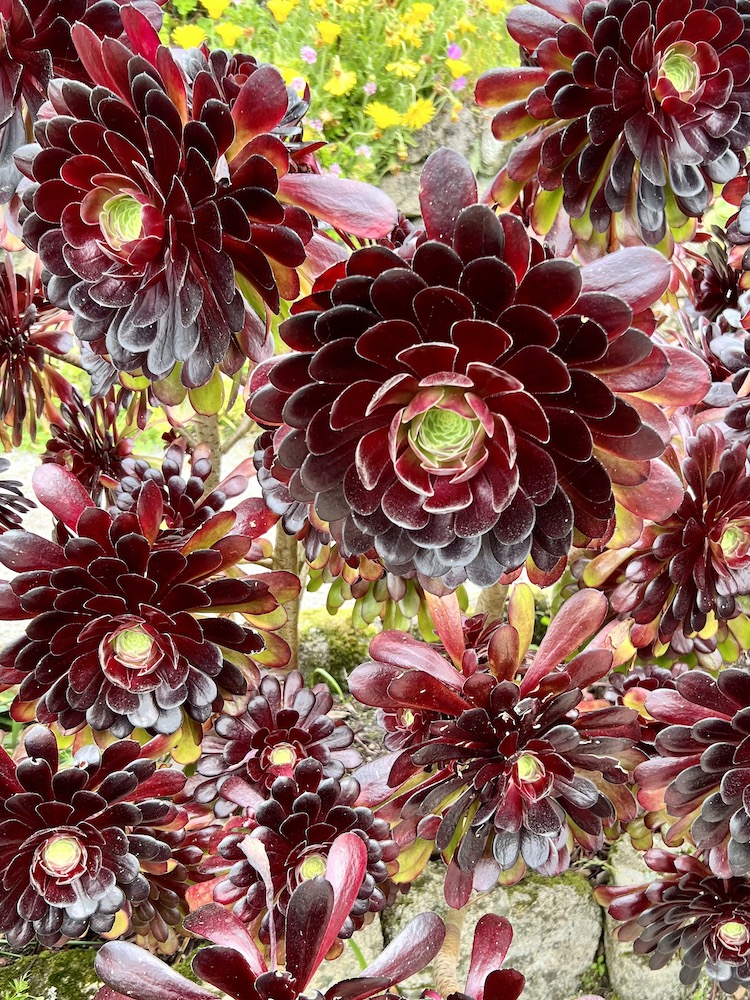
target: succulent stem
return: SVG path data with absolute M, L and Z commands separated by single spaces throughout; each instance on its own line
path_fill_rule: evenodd
M 433 963 L 433 969 L 436 990 L 443 998 L 461 991 L 457 977 L 457 969 L 460 952 L 461 937 L 467 910 L 466 906 L 459 909 L 449 909 L 444 917 L 446 932 L 443 944 Z
M 273 558 L 273 569 L 277 571 L 287 571 L 299 575 L 300 569 L 299 544 L 296 539 L 285 532 L 280 520 L 276 528 Z M 287 611 L 287 621 L 283 627 L 278 630 L 277 634 L 287 642 L 290 648 L 290 659 L 287 666 L 289 670 L 298 669 L 299 655 L 299 618 L 302 588 L 300 596 L 284 605 Z

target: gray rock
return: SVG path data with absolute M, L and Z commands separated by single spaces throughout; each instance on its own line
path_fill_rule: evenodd
M 515 143 L 498 141 L 492 133 L 490 116 L 485 122 L 482 129 L 479 142 L 479 149 L 482 173 L 489 173 L 493 175 L 505 165 Z
M 651 970 L 646 957 L 633 954 L 632 944 L 618 941 L 613 934 L 617 924 L 607 915 L 604 944 L 609 981 L 618 1000 L 644 1000 L 647 996 L 663 1000 L 690 1000 L 708 980 L 704 977 L 698 984 L 688 987 L 679 982 L 680 962 L 676 957 L 662 970 Z M 623 837 L 611 850 L 609 857 L 613 870 L 613 884 L 620 886 L 642 884 L 653 879 L 655 874 L 645 865 L 641 854 L 632 847 L 629 838 Z
M 471 161 L 475 158 L 482 129 L 487 116 L 483 111 L 469 107 L 461 107 L 453 120 L 451 108 L 446 107 L 438 113 L 430 123 L 416 133 L 415 137 L 417 144 L 409 149 L 406 162 L 414 165 L 423 163 L 433 151 L 444 146 L 456 151 Z
M 391 198 L 401 212 L 410 219 L 414 219 L 420 216 L 419 193 L 419 187 L 420 175 L 419 170 L 402 170 L 397 173 L 391 173 L 384 175 L 380 182 L 380 189 Z
M 547 879 L 530 874 L 518 885 L 508 889 L 499 888 L 473 898 L 469 905 L 463 932 L 458 977 L 459 985 L 463 985 L 467 975 L 475 924 L 483 914 L 493 913 L 507 917 L 513 925 L 514 938 L 504 966 L 516 968 L 526 976 L 527 984 L 523 1000 L 569 1000 L 580 995 L 582 979 L 595 958 L 602 932 L 602 913 L 592 896 L 589 881 L 576 873 L 570 872 L 560 877 Z M 383 915 L 384 938 L 388 943 L 412 917 L 425 910 L 434 910 L 442 915 L 446 912 L 442 889 L 444 868 L 434 863 L 414 884 L 410 892 Z M 417 989 L 434 986 L 430 969 L 406 982 L 408 988 Z

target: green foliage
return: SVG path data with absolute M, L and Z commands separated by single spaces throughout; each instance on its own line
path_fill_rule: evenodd
M 245 51 L 278 66 L 288 83 L 302 91 L 306 82 L 311 88 L 311 108 L 307 118 L 307 138 L 329 143 L 318 155 L 325 169 L 373 182 L 408 156 L 409 147 L 424 144 L 417 133 L 439 113 L 455 116 L 461 107 L 473 105 L 473 85 L 480 73 L 493 66 L 516 62 L 515 47 L 504 30 L 505 13 L 513 5 L 506 0 L 457 0 L 430 3 L 413 0 L 273 0 L 261 3 L 219 0 L 169 0 L 162 38 L 188 48 L 206 41 L 210 46 Z
M 5 988 L 2 995 L 2 1000 L 42 1000 L 42 998 L 31 994 L 29 982 L 25 975 L 13 980 L 8 987 Z

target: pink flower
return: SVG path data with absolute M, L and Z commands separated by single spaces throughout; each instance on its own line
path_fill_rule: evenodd
M 306 84 L 304 79 L 300 77 L 297 77 L 292 80 L 290 85 L 294 90 L 299 92 L 304 91 Z
M 365 94 L 369 96 L 374 95 L 377 91 L 377 84 L 373 81 L 368 81 L 363 88 Z
M 450 59 L 457 60 L 462 57 L 462 47 L 455 43 L 452 43 L 447 50 L 447 57 Z
M 367 144 L 363 144 L 358 146 L 355 150 L 355 155 L 361 156 L 367 159 L 370 159 L 372 155 L 372 150 Z
M 466 76 L 461 76 L 451 82 L 450 87 L 452 91 L 458 92 L 462 90 L 466 87 L 468 81 Z
M 342 172 L 341 166 L 337 163 L 333 163 L 330 167 L 328 172 L 333 175 L 340 176 Z
M 317 131 L 322 133 L 324 128 L 322 120 L 318 119 L 313 119 L 308 121 L 309 126 L 313 129 Z
M 300 48 L 300 56 L 307 64 L 311 65 L 317 63 L 317 52 L 312 46 L 307 45 Z

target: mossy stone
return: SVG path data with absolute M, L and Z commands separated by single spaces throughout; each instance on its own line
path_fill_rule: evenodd
M 332 616 L 324 609 L 316 609 L 302 612 L 300 618 L 300 651 L 299 656 L 300 668 L 307 681 L 316 683 L 326 679 L 321 672 L 329 674 L 343 690 L 347 691 L 347 678 L 354 668 L 368 659 L 369 642 L 377 631 L 374 627 L 364 631 L 354 628 L 346 605 L 337 616 Z
M 101 984 L 94 970 L 94 962 L 98 948 L 93 947 L 76 946 L 58 950 L 43 951 L 35 955 L 22 956 L 0 970 L 0 999 L 9 993 L 14 980 L 25 976 L 28 981 L 30 996 L 50 1000 L 90 1000 Z

